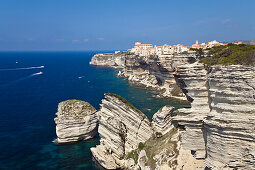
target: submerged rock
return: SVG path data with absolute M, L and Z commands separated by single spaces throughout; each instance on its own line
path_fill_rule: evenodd
M 96 109 L 88 103 L 84 101 L 76 100 L 68 100 L 60 103 L 59 102 L 58 108 L 58 112 L 56 113 L 57 117 L 54 120 L 56 124 L 56 132 L 58 139 L 57 137 L 56 143 L 60 144 L 65 143 L 75 142 L 77 141 L 86 140 L 92 138 L 96 135 L 97 131 L 97 126 L 98 122 L 96 113 Z

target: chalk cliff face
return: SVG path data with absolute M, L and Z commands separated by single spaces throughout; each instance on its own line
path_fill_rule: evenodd
M 180 140 L 182 133 L 178 129 L 174 128 L 171 121 L 174 108 L 170 106 L 166 106 L 160 109 L 153 117 L 152 123 L 149 121 L 147 117 L 124 99 L 116 94 L 106 94 L 102 102 L 100 110 L 98 111 L 99 125 L 98 131 L 100 136 L 100 144 L 91 149 L 94 159 L 103 167 L 107 169 L 114 169 L 118 168 L 129 169 L 173 169 L 179 167 L 184 167 L 185 170 L 205 167 L 204 163 L 193 158 L 189 151 L 180 150 Z M 189 158 L 188 165 L 184 166 L 187 161 L 184 161 L 184 157 Z
M 127 52 L 118 52 L 120 53 L 112 54 L 114 53 L 97 54 L 92 57 L 90 64 L 92 65 L 103 66 L 114 67 L 118 67 L 122 68 L 125 67 L 126 57 L 129 56 L 136 56 L 133 54 L 131 54 Z
M 197 158 L 206 158 L 205 142 L 204 137 L 203 121 L 206 117 L 210 110 L 208 102 L 208 89 L 207 76 L 207 72 L 204 68 L 203 64 L 196 63 L 189 65 L 185 65 L 179 66 L 177 72 L 182 82 L 183 80 L 185 84 L 182 87 L 189 97 L 189 100 L 192 101 L 190 110 L 186 108 L 178 109 L 178 116 L 173 118 L 178 121 L 178 124 L 185 126 L 186 131 L 182 138 L 182 145 L 184 149 L 188 149 L 197 152 L 193 155 Z
M 175 148 L 179 150 L 179 154 L 176 158 L 178 162 L 176 168 L 188 168 L 190 164 L 194 167 L 203 167 L 203 165 L 194 161 L 190 156 L 188 160 L 184 160 L 190 150 L 196 160 L 204 160 L 207 166 L 213 169 L 233 168 L 244 169 L 255 169 L 255 98 L 255 68 L 251 67 L 238 65 L 220 66 L 206 66 L 197 62 L 194 63 L 194 58 L 181 56 L 162 56 L 154 58 L 132 56 L 128 57 L 124 54 L 125 62 L 122 66 L 123 70 L 119 74 L 119 76 L 125 76 L 131 81 L 148 88 L 153 88 L 158 90 L 162 90 L 161 96 L 181 98 L 186 98 L 191 104 L 191 108 L 178 109 L 176 117 L 166 116 L 167 110 L 154 115 L 152 125 L 153 133 L 160 132 L 164 136 L 171 132 L 173 127 L 169 125 L 172 119 L 177 122 L 179 126 L 185 129 L 183 135 L 179 135 L 182 143 Z M 138 155 L 138 165 L 144 169 L 148 168 L 144 161 L 148 163 L 150 159 L 149 150 L 145 148 L 144 151 L 136 151 Z M 166 167 L 164 163 L 160 164 L 163 160 L 159 158 L 156 162 L 156 168 Z M 156 142 L 152 137 L 144 143 L 150 144 L 150 141 Z M 165 164 L 170 159 L 164 159 Z
M 208 167 L 215 169 L 231 168 L 246 169 L 255 169 L 255 98 L 255 71 L 254 67 L 247 67 L 238 65 L 222 66 L 214 66 L 205 68 L 202 64 L 197 63 L 190 65 L 178 66 L 178 72 L 180 80 L 184 82 L 184 90 L 192 101 L 191 105 L 191 109 L 178 109 L 179 113 L 174 119 L 181 125 L 185 126 L 186 130 L 182 138 L 182 148 L 191 150 L 196 158 L 203 158 Z
M 98 122 L 96 113 L 96 109 L 88 103 L 83 101 L 77 100 L 68 100 L 60 103 L 59 102 L 58 108 L 58 112 L 56 113 L 57 117 L 54 120 L 56 124 L 56 132 L 58 139 L 57 137 L 56 143 L 60 144 L 65 143 L 75 142 L 77 141 L 86 140 L 92 138 L 96 135 L 97 131 L 97 126 Z
M 160 90 L 160 97 L 168 97 L 174 98 L 180 100 L 186 100 L 186 98 L 182 91 L 177 84 L 176 79 L 174 75 L 175 69 L 178 65 L 181 65 L 194 62 L 195 61 L 194 57 L 190 56 L 173 56 L 169 55 L 155 56 L 150 56 L 146 57 L 138 56 L 128 52 L 122 52 L 115 54 L 96 54 L 92 59 L 90 64 L 94 65 L 116 67 L 120 67 L 124 69 L 120 72 L 119 72 L 118 76 L 128 77 L 128 80 L 140 86 L 151 89 Z
M 130 61 L 126 58 L 126 65 L 122 71 L 121 75 L 128 78 L 128 80 L 146 88 L 151 88 L 160 91 L 160 97 L 174 98 L 180 100 L 186 100 L 186 98 L 182 91 L 177 84 L 176 79 L 174 75 L 175 71 L 175 67 L 182 64 L 193 62 L 194 58 L 189 56 L 185 56 L 179 57 L 181 56 L 162 55 L 162 56 L 146 57 L 138 59 L 133 59 Z
M 124 99 L 117 95 L 113 94 L 106 94 L 104 99 L 102 100 L 101 109 L 98 111 L 99 125 L 98 131 L 100 136 L 100 145 L 94 148 L 90 148 L 94 157 L 100 165 L 107 169 L 114 169 L 119 168 L 125 166 L 124 159 L 126 154 L 131 151 L 137 148 L 139 143 L 148 140 L 152 136 L 153 132 L 150 122 L 145 115 L 130 104 Z
M 224 67 L 218 66 L 213 67 L 209 75 L 209 103 L 211 110 L 204 122 L 205 122 L 205 128 L 207 132 L 207 141 L 206 139 L 207 154 L 206 163 L 211 167 L 220 168 L 225 166 L 243 169 L 255 169 L 255 68 L 242 66 L 233 65 Z
M 172 119 L 171 115 L 174 110 L 174 107 L 170 106 L 164 106 L 164 107 L 159 110 L 159 111 L 154 114 L 152 120 L 153 128 L 154 132 L 157 132 L 162 134 L 163 135 L 164 135 L 170 131 L 173 127 L 172 123 Z
M 100 145 L 97 146 L 91 149 L 94 159 L 103 167 L 107 169 L 115 169 L 119 168 L 128 169 L 175 169 L 179 167 L 185 170 L 187 170 L 205 167 L 204 163 L 193 158 L 190 152 L 186 150 L 183 150 L 180 144 L 180 140 L 182 133 L 180 130 L 175 128 L 172 124 L 172 116 L 174 109 L 172 106 L 165 106 L 155 113 L 155 114 L 151 123 L 146 116 L 127 101 L 118 95 L 107 93 L 102 101 L 101 108 L 98 112 L 87 102 L 76 100 L 69 100 L 59 103 L 57 115 L 55 119 L 57 136 L 58 136 L 57 143 L 67 143 L 74 142 L 91 138 L 96 134 L 97 120 L 99 123 L 98 132 L 100 136 Z

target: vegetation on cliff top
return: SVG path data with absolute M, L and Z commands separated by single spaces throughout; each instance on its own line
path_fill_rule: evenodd
M 203 64 L 214 65 L 220 64 L 227 65 L 235 64 L 246 65 L 254 65 L 255 63 L 255 45 L 239 44 L 241 45 L 229 44 L 225 46 L 218 46 L 208 49 L 208 55 L 211 57 L 207 57 L 200 60 L 200 62 L 205 63 Z
M 145 114 L 134 106 L 124 98 L 119 95 L 112 93 L 108 93 L 104 94 L 110 96 L 115 97 L 124 103 L 128 106 L 132 108 L 134 110 L 139 113 L 139 115 L 143 117 L 143 118 L 148 120 L 149 122 L 149 120 Z
M 138 163 L 139 152 L 140 154 L 141 150 L 145 150 L 148 159 L 146 162 L 146 166 L 148 166 L 152 169 L 155 169 L 156 167 L 156 163 L 155 156 L 158 155 L 171 155 L 171 157 L 177 157 L 179 153 L 177 149 L 177 141 L 172 139 L 175 134 L 176 136 L 178 132 L 176 128 L 173 128 L 173 129 L 164 135 L 160 134 L 161 133 L 155 134 L 148 140 L 144 143 L 139 143 L 138 148 L 126 154 L 125 159 L 133 158 L 136 164 Z M 169 167 L 172 167 L 177 162 L 171 162 L 171 161 L 167 163 L 169 163 Z M 167 161 L 168 159 L 170 160 L 167 156 L 163 157 L 165 158 L 161 157 L 162 161 Z M 179 138 L 178 136 L 178 140 L 180 140 Z
M 81 100 L 71 99 L 72 100 L 67 100 L 60 103 L 61 109 L 63 113 L 68 114 L 75 114 L 73 113 L 79 114 L 86 115 L 88 110 L 89 111 L 93 112 L 97 110 L 91 105 L 87 102 Z M 79 110 L 77 106 L 81 107 L 80 108 Z

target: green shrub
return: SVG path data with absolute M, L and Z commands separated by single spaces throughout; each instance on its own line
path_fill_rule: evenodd
M 137 152 L 137 150 L 134 150 L 130 152 L 126 155 L 126 159 L 132 158 L 135 162 L 137 165 L 138 160 L 138 156 L 139 156 Z
M 159 138 L 163 136 L 162 133 L 158 132 L 155 133 L 157 139 L 158 138 Z
M 138 149 L 141 150 L 145 147 L 145 144 L 141 142 L 140 142 L 138 146 Z
M 208 53 L 210 56 L 211 57 L 207 57 L 200 60 L 200 62 L 210 65 L 215 65 L 219 64 L 226 65 L 236 64 L 245 65 L 254 65 L 255 63 L 255 45 L 249 45 L 243 44 L 237 45 L 233 44 L 229 44 L 225 46 L 219 46 L 213 47 L 210 49 L 209 49 Z

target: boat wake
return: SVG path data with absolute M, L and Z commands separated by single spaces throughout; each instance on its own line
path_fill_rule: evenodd
M 52 139 L 52 143 L 57 144 L 57 139 L 56 137 L 53 141 Z
M 6 69 L 0 69 L 0 71 L 9 71 L 20 70 L 24 70 L 37 69 L 42 69 L 45 67 L 43 66 L 35 66 L 37 67 L 32 67 L 20 68 Z
M 18 79 L 2 85 L 0 86 L 7 86 L 18 83 L 18 82 L 31 78 L 31 77 L 43 74 L 43 72 L 37 72 L 39 73 L 35 73 L 28 76 L 23 77 Z
M 40 75 L 44 73 L 43 72 L 40 72 L 32 74 L 30 76 Z

